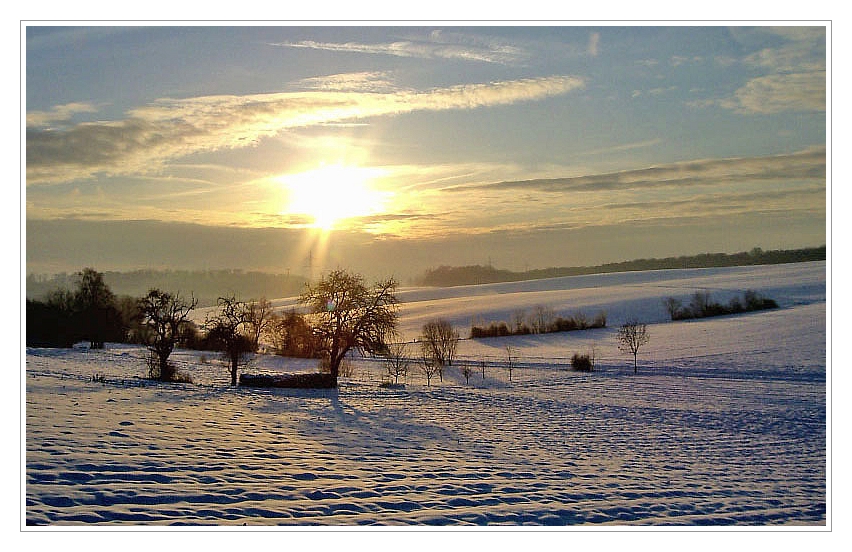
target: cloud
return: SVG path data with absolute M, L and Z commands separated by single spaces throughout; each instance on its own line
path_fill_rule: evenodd
M 753 79 L 735 92 L 733 97 L 722 100 L 717 103 L 721 106 L 743 114 L 774 114 L 789 111 L 826 111 L 826 74 L 823 70 L 803 73 L 775 74 Z
M 81 123 L 66 129 L 27 128 L 27 184 L 73 181 L 100 173 L 111 175 L 156 172 L 169 160 L 197 153 L 250 146 L 260 139 L 291 129 L 331 123 L 350 123 L 371 117 L 397 115 L 411 112 L 478 108 L 536 100 L 567 93 L 585 86 L 582 78 L 571 76 L 553 76 L 482 84 L 470 84 L 422 91 L 370 92 L 308 91 L 236 96 L 208 96 L 183 99 L 162 99 L 130 111 L 126 120 Z
M 678 67 L 685 64 L 698 64 L 703 62 L 704 58 L 700 56 L 687 57 L 685 56 L 672 56 L 669 61 L 670 65 L 674 67 Z
M 448 191 L 460 192 L 475 189 L 499 190 L 518 189 L 557 193 L 569 191 L 609 191 L 681 186 L 695 186 L 705 184 L 735 183 L 748 180 L 791 179 L 826 179 L 826 151 L 823 146 L 791 154 L 765 157 L 699 160 L 611 173 L 562 178 L 509 181 L 481 185 L 449 187 Z
M 772 114 L 791 111 L 826 111 L 825 27 L 777 27 L 760 31 L 782 37 L 787 40 L 780 45 L 761 49 L 745 57 L 742 61 L 744 65 L 767 73 L 749 80 L 730 97 L 717 101 L 717 105 L 744 114 Z
M 365 43 L 351 42 L 339 43 L 307 40 L 303 41 L 270 43 L 271 46 L 293 48 L 311 49 L 337 52 L 394 56 L 399 57 L 429 59 L 448 59 L 503 64 L 512 64 L 528 58 L 528 54 L 525 50 L 504 42 L 437 30 L 432 32 L 426 40 L 411 39 L 380 43 Z
M 662 143 L 662 139 L 658 138 L 643 141 L 612 146 L 611 147 L 601 148 L 589 151 L 583 152 L 583 155 L 596 155 L 621 151 L 625 151 L 649 147 Z
M 591 33 L 589 40 L 588 49 L 588 53 L 593 57 L 598 56 L 600 38 L 600 34 L 595 32 L 596 33 Z
M 57 106 L 49 111 L 33 111 L 26 114 L 26 123 L 27 127 L 45 127 L 58 124 L 68 124 L 76 113 L 92 113 L 97 112 L 97 108 L 91 104 L 82 102 L 74 102 Z
M 317 77 L 306 78 L 297 82 L 295 86 L 301 86 L 307 89 L 316 90 L 367 92 L 385 92 L 398 90 L 387 72 L 357 72 L 355 73 L 346 73 Z

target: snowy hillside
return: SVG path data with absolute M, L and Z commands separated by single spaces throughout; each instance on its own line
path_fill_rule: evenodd
M 228 387 L 227 371 L 211 353 L 176 351 L 173 358 L 195 383 L 166 385 L 145 380 L 144 348 L 113 345 L 103 351 L 28 349 L 26 357 L 26 524 L 318 524 L 322 525 L 407 524 L 826 525 L 826 265 L 818 262 L 787 265 L 626 273 L 454 288 L 401 290 L 401 329 L 404 340 L 414 340 L 426 319 L 448 318 L 466 338 L 472 321 L 509 321 L 515 312 L 544 304 L 560 314 L 607 312 L 608 328 L 578 332 L 461 341 L 458 363 L 430 387 L 415 367 L 402 390 L 381 389 L 384 367 L 376 360 L 353 359 L 354 373 L 335 391 L 255 390 Z M 750 288 L 778 301 L 778 310 L 680 322 L 669 322 L 661 300 L 671 295 L 686 301 L 695 290 L 706 290 L 722 302 Z M 630 316 L 649 323 L 650 342 L 639 352 L 639 374 L 615 344 L 616 327 Z M 313 371 L 316 363 L 261 355 L 252 371 Z M 571 354 L 593 350 L 600 362 L 594 373 L 568 371 Z M 513 346 L 519 360 L 509 379 L 505 347 Z M 458 367 L 467 361 L 475 366 L 468 384 Z M 293 300 L 278 300 L 274 304 L 285 309 Z

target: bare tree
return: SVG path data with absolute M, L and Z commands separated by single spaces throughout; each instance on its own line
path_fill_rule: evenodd
M 619 350 L 626 353 L 631 353 L 634 357 L 634 374 L 637 374 L 637 356 L 639 349 L 649 341 L 649 336 L 646 325 L 635 320 L 631 319 L 624 323 L 618 330 L 617 338 Z
M 516 348 L 508 344 L 505 349 L 507 356 L 507 364 L 506 364 L 509 376 L 509 381 L 512 382 L 512 376 L 517 360 L 517 355 Z
M 399 378 L 407 376 L 411 361 L 407 343 L 393 343 L 388 345 L 388 352 L 385 358 L 385 364 L 388 375 L 394 378 L 394 384 L 398 384 Z
M 455 356 L 458 342 L 460 338 L 458 333 L 449 321 L 442 319 L 435 319 L 426 323 L 423 327 L 423 333 L 421 341 L 427 344 L 431 354 L 438 365 L 438 375 L 443 382 L 443 368 L 447 365 L 451 365 Z
M 163 381 L 170 381 L 175 374 L 174 369 L 169 366 L 168 359 L 176 344 L 181 334 L 182 326 L 188 322 L 189 313 L 197 306 L 198 301 L 193 297 L 188 301 L 180 297 L 178 293 L 173 294 L 152 288 L 140 302 L 140 309 L 143 315 L 144 322 L 149 331 L 149 337 L 147 345 L 153 359 L 152 372 L 152 377 L 157 377 Z
M 248 354 L 254 351 L 251 338 L 247 333 L 249 304 L 237 300 L 234 296 L 218 298 L 219 314 L 207 318 L 205 324 L 209 339 L 218 346 L 229 368 L 231 385 L 236 387 L 239 368 L 247 363 Z
M 710 293 L 705 290 L 703 291 L 698 291 L 694 292 L 690 301 L 690 310 L 693 316 L 697 318 L 704 316 L 707 314 L 711 301 Z
M 439 372 L 439 365 L 432 354 L 429 346 L 426 342 L 421 342 L 421 348 L 420 367 L 427 380 L 427 386 L 431 386 L 431 379 Z
M 373 354 L 385 354 L 387 350 L 386 338 L 395 330 L 397 319 L 396 281 L 392 278 L 375 284 L 371 289 L 365 286 L 362 276 L 337 269 L 325 277 L 313 287 L 308 287 L 299 298 L 299 303 L 308 307 L 311 314 L 314 333 L 319 339 L 323 353 L 327 356 L 331 375 L 336 381 L 341 363 L 348 352 L 353 348 Z
M 274 312 L 271 304 L 264 296 L 260 300 L 252 301 L 246 304 L 246 319 L 245 326 L 247 334 L 251 341 L 253 352 L 257 351 L 259 342 L 262 336 L 268 332 L 272 327 L 274 319 Z
M 671 319 L 671 320 L 675 320 L 682 316 L 682 302 L 674 297 L 668 297 L 663 300 L 663 304 Z
M 531 328 L 533 333 L 546 333 L 554 320 L 555 316 L 554 310 L 550 307 L 542 305 L 536 305 L 533 310 L 530 321 Z
M 460 370 L 466 381 L 466 384 L 470 384 L 469 383 L 470 378 L 473 373 L 473 365 L 469 362 L 462 361 L 460 366 Z
M 513 332 L 517 334 L 529 333 L 529 330 L 526 324 L 527 315 L 525 309 L 518 309 L 513 312 L 512 316 L 512 320 Z

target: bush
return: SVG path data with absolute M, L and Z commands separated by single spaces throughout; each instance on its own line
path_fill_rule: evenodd
M 313 333 L 311 326 L 303 315 L 292 310 L 282 316 L 277 316 L 272 319 L 268 333 L 275 353 L 281 356 L 301 358 L 316 358 L 320 356 L 321 343 Z
M 146 359 L 146 363 L 148 367 L 148 377 L 149 379 L 172 383 L 193 383 L 192 378 L 187 374 L 178 371 L 175 365 L 168 361 L 165 366 L 165 370 L 161 370 L 159 358 L 154 352 L 150 351 Z
M 744 293 L 743 301 L 744 301 L 746 310 L 761 310 L 778 308 L 778 304 L 773 300 L 762 296 L 756 292 L 749 290 Z
M 513 335 L 508 326 L 505 322 L 497 323 L 493 322 L 487 327 L 471 326 L 471 338 L 503 337 Z
M 589 354 L 583 354 L 575 353 L 571 359 L 571 366 L 573 370 L 578 371 L 591 372 L 593 369 L 593 363 L 591 358 Z

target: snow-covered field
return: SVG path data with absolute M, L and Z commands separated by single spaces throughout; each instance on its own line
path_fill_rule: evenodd
M 195 383 L 166 385 L 145 380 L 144 349 L 110 344 L 104 351 L 28 349 L 26 356 L 26 524 L 35 524 L 468 525 L 826 525 L 826 264 L 822 262 L 774 266 L 628 273 L 442 289 L 402 290 L 401 328 L 404 339 L 416 337 L 423 322 L 436 315 L 451 320 L 466 338 L 472 321 L 510 321 L 513 312 L 543 304 L 562 314 L 608 312 L 608 329 L 460 342 L 459 359 L 476 364 L 468 385 L 455 365 L 441 382 L 410 373 L 404 389 L 380 389 L 384 368 L 376 360 L 353 359 L 354 373 L 334 391 L 230 389 L 226 369 L 209 353 L 177 351 L 172 356 Z M 695 290 L 707 290 L 720 302 L 750 288 L 779 301 L 779 310 L 684 322 L 668 322 L 661 299 L 670 295 L 686 300 Z M 649 322 L 650 343 L 639 352 L 639 375 L 633 375 L 632 359 L 617 350 L 615 328 L 630 316 Z M 259 356 L 250 371 L 314 371 L 314 362 Z M 594 349 L 600 366 L 591 374 L 567 370 L 570 355 Z M 509 381 L 505 346 L 515 347 L 519 360 Z

